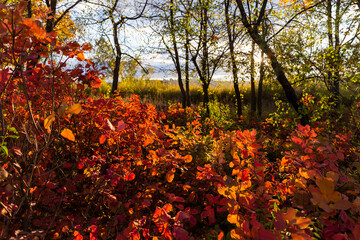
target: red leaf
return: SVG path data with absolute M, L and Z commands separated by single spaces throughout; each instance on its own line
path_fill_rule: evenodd
M 124 122 L 125 121 L 119 121 L 117 127 L 116 131 L 118 132 L 125 129 L 126 125 Z
M 178 240 L 185 240 L 189 239 L 188 234 L 188 232 L 184 229 L 181 227 L 179 227 L 175 226 L 173 232 L 172 232 L 174 236 L 175 239 Z
M 84 166 L 83 163 L 79 162 L 81 163 L 78 163 L 78 168 L 79 170 L 83 169 Z
M 101 135 L 99 139 L 99 143 L 102 144 L 106 141 L 107 137 L 106 135 Z
M 223 240 L 224 238 L 224 233 L 221 231 L 218 235 L 218 240 Z
M 63 166 L 63 168 L 70 168 L 74 165 L 71 163 L 64 163 Z
M 301 145 L 303 142 L 303 140 L 295 136 L 294 137 L 293 135 L 292 140 L 295 144 Z
M 46 185 L 47 188 L 52 189 L 56 188 L 56 184 L 51 182 L 48 182 Z
M 0 70 L 0 83 L 5 83 L 8 79 L 8 69 L 4 69 L 6 70 Z
M 73 231 L 75 232 L 73 233 L 74 239 L 72 240 L 83 240 L 83 238 L 81 234 L 77 231 Z
M 129 173 L 131 174 L 127 174 L 124 178 L 125 181 L 131 181 L 135 179 L 135 174 L 133 173 Z
M 356 225 L 352 231 L 353 235 L 354 235 L 354 239 L 360 239 L 360 224 L 356 224 Z
M 280 239 L 276 237 L 272 231 L 264 229 L 260 229 L 258 233 L 258 239 L 274 240 Z

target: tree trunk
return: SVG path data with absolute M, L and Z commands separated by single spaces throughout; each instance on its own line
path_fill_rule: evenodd
M 256 111 L 256 98 L 255 79 L 255 62 L 254 58 L 255 50 L 255 43 L 253 40 L 251 45 L 250 62 L 250 72 L 251 90 L 251 101 L 250 116 L 252 119 L 255 115 Z
M 178 83 L 181 91 L 182 97 L 182 107 L 185 108 L 186 106 L 186 95 L 183 84 L 182 79 L 181 69 L 179 53 L 178 52 L 177 43 L 175 33 L 174 11 L 174 0 L 171 0 L 170 5 L 170 25 L 172 44 L 173 42 L 174 53 L 175 55 L 173 61 L 174 59 L 175 66 L 177 73 L 178 79 Z
M 260 71 L 259 81 L 258 84 L 257 109 L 257 114 L 259 119 L 261 119 L 262 113 L 262 98 L 263 86 L 263 82 L 265 75 L 264 57 L 264 53 L 262 51 L 261 53 Z
M 210 115 L 209 100 L 210 102 L 209 95 L 209 91 L 208 93 L 209 86 L 208 84 L 204 84 L 202 85 L 203 91 L 203 106 L 206 110 L 206 117 L 209 117 Z
M 51 0 L 48 6 L 46 6 L 50 8 L 50 13 L 48 15 L 46 22 L 46 26 L 45 28 L 48 33 L 52 32 L 54 28 L 55 18 L 57 2 L 57 0 Z
M 237 115 L 239 118 L 242 114 L 242 101 L 240 92 L 238 84 L 239 84 L 238 79 L 238 70 L 236 62 L 235 54 L 234 49 L 234 37 L 231 30 L 231 26 L 229 14 L 229 8 L 230 2 L 231 1 L 227 0 L 223 3 L 225 3 L 225 16 L 227 33 L 228 37 L 230 54 L 232 70 L 233 77 L 233 81 L 235 94 L 237 111 Z
M 260 48 L 266 55 L 270 60 L 271 65 L 279 83 L 280 83 L 285 93 L 286 97 L 289 102 L 300 116 L 301 118 L 301 124 L 304 125 L 309 124 L 309 119 L 308 115 L 304 114 L 302 110 L 302 106 L 298 98 L 294 89 L 291 85 L 286 76 L 282 66 L 278 61 L 275 55 L 275 54 L 266 42 L 255 32 L 251 31 L 251 35 L 254 40 L 258 45 Z
M 27 0 L 27 14 L 28 12 L 27 17 L 30 18 L 32 17 L 32 4 L 31 0 Z
M 340 19 L 341 21 L 340 10 L 341 0 L 336 0 L 336 14 L 334 28 L 335 26 L 335 37 L 334 35 L 335 40 L 335 44 L 334 48 L 335 52 L 334 75 L 333 92 L 335 104 L 335 106 L 338 110 L 340 107 L 340 84 L 341 78 L 340 73 L 341 67 L 341 63 L 340 48 L 341 50 L 340 42 L 340 38 L 339 34 L 340 30 Z
M 208 4 L 208 0 L 205 0 L 205 2 L 202 7 L 202 32 L 203 30 L 202 36 L 203 34 L 202 41 L 202 48 L 203 52 L 201 62 L 201 69 L 202 77 L 200 78 L 202 82 L 204 98 L 203 99 L 203 104 L 206 109 L 207 116 L 210 116 L 210 112 L 208 104 L 209 104 L 209 97 L 208 90 L 210 81 L 209 78 L 209 64 L 208 43 Z
M 280 83 L 286 95 L 287 99 L 301 118 L 301 124 L 304 125 L 309 124 L 309 118 L 302 110 L 302 106 L 296 94 L 294 89 L 289 82 L 281 65 L 276 57 L 275 53 L 270 47 L 268 43 L 264 40 L 263 40 L 258 31 L 259 24 L 262 22 L 265 9 L 268 0 L 264 0 L 262 7 L 259 14 L 259 17 L 253 27 L 248 21 L 247 15 L 241 0 L 236 0 L 238 6 L 240 10 L 241 16 L 241 21 L 251 37 L 259 47 L 270 60 L 271 65 L 279 83 Z
M 189 90 L 190 82 L 190 74 L 189 70 L 190 56 L 190 34 L 188 28 L 190 25 L 190 14 L 189 10 L 187 10 L 186 17 L 185 36 L 185 79 L 186 97 L 186 106 L 190 107 L 191 106 L 190 93 L 190 88 Z
M 189 66 L 190 56 L 189 51 L 189 47 L 190 41 L 188 31 L 186 34 L 185 55 L 185 79 L 186 97 L 186 106 L 189 107 L 191 106 L 190 93 L 190 79 Z
M 114 94 L 117 89 L 118 89 L 119 75 L 121 61 L 122 55 L 121 47 L 120 46 L 118 36 L 118 25 L 113 22 L 113 32 L 115 48 L 116 53 L 115 64 L 113 74 L 113 78 L 111 94 Z

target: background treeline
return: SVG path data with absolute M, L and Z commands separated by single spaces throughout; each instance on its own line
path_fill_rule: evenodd
M 107 79 L 112 81 L 111 94 L 119 89 L 118 82 L 135 76 L 133 68 L 138 68 L 138 77 L 148 78 L 154 69 L 148 68 L 142 59 L 148 54 L 167 54 L 173 62 L 173 69 L 176 74 L 183 107 L 191 105 L 194 98 L 190 89 L 191 79 L 197 79 L 201 87 L 203 105 L 206 109 L 210 98 L 209 88 L 213 85 L 213 77 L 220 68 L 231 74 L 233 89 L 233 100 L 238 116 L 243 114 L 244 96 L 247 96 L 245 102 L 250 102 L 249 111 L 250 116 L 262 116 L 264 97 L 266 102 L 269 94 L 266 86 L 279 86 L 285 98 L 301 118 L 303 123 L 308 123 L 309 116 L 305 115 L 300 99 L 304 91 L 314 85 L 328 97 L 328 102 L 336 112 L 341 108 L 341 104 L 357 96 L 359 77 L 359 6 L 357 1 L 324 0 L 320 1 L 274 1 L 190 0 L 148 0 L 127 2 L 115 1 L 105 3 L 101 1 L 86 1 L 82 3 L 87 9 L 84 15 L 76 14 L 76 19 L 82 31 L 86 32 L 90 28 L 98 32 L 97 37 L 92 39 L 95 48 L 93 58 L 98 65 L 109 67 L 105 72 Z M 143 31 L 147 33 L 148 41 L 139 51 L 132 51 L 131 34 L 135 31 Z M 250 97 L 243 89 L 244 82 L 250 85 Z

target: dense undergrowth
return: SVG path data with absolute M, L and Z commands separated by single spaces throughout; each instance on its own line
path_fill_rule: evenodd
M 127 101 L 120 99 L 84 99 L 78 114 L 79 105 L 72 105 L 66 114 L 52 123 L 51 143 L 40 152 L 28 145 L 23 146 L 27 134 L 18 132 L 18 137 L 7 141 L 7 146 L 12 146 L 8 155 L 2 158 L 2 237 L 20 236 L 61 239 L 67 238 L 82 239 L 155 239 L 210 239 L 214 238 L 255 239 L 359 239 L 359 221 L 360 204 L 359 189 L 359 172 L 360 168 L 357 133 L 347 126 L 340 126 L 335 133 L 325 125 L 314 123 L 313 127 L 300 125 L 292 129 L 274 125 L 270 122 L 259 123 L 256 129 L 248 129 L 247 123 L 238 123 L 243 129 L 226 131 L 212 119 L 202 120 L 196 109 L 182 109 L 174 105 L 165 112 L 157 112 L 152 105 L 140 103 L 136 96 Z M 71 129 L 75 139 L 61 133 L 62 128 Z M 38 144 L 43 143 L 45 137 L 38 137 Z M 13 135 L 18 131 L 9 128 Z M 46 124 L 39 118 L 41 125 Z
M 56 41 L 56 36 L 43 30 L 37 20 L 22 18 L 25 5 L 10 10 L 1 5 L 0 46 L 4 54 L 0 61 L 1 105 L 0 211 L 0 239 L 245 239 L 360 239 L 360 220 L 359 103 L 339 115 L 332 115 L 332 109 L 308 95 L 302 101 L 312 115 L 311 126 L 301 126 L 291 112 L 278 113 L 262 122 L 241 119 L 235 122 L 222 118 L 220 113 L 211 118 L 203 118 L 197 107 L 184 109 L 175 104 L 160 112 L 151 104 L 141 103 L 137 95 L 125 100 L 120 97 L 104 98 L 83 94 L 100 85 L 99 75 L 91 61 L 85 59 L 83 53 L 89 46 L 72 42 L 64 45 Z M 74 69 L 65 69 L 65 62 L 52 60 L 53 53 L 66 58 L 76 58 L 83 64 Z M 50 61 L 38 61 L 40 56 Z

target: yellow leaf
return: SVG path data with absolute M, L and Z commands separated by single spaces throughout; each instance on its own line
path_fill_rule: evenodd
M 238 228 L 235 230 L 236 229 L 232 229 L 231 232 L 231 238 L 234 239 L 241 239 L 240 233 L 239 235 L 237 230 L 236 232 L 237 229 L 238 230 L 240 228 Z
M 73 133 L 70 129 L 65 128 L 61 133 L 61 137 L 62 136 L 67 139 L 71 141 L 75 141 L 75 137 Z
M 301 168 L 300 167 L 299 172 L 300 176 L 304 177 L 305 179 L 314 178 L 312 177 L 316 176 L 316 172 L 313 170 L 308 170 Z
M 53 113 L 52 115 L 48 116 L 44 121 L 44 128 L 48 130 L 49 130 L 50 127 L 52 123 L 55 119 L 55 117 Z
M 236 214 L 229 214 L 227 217 L 228 222 L 234 224 L 238 223 L 238 215 Z
M 68 114 L 79 114 L 81 112 L 82 108 L 80 104 L 78 102 L 77 104 L 73 104 L 66 112 Z

